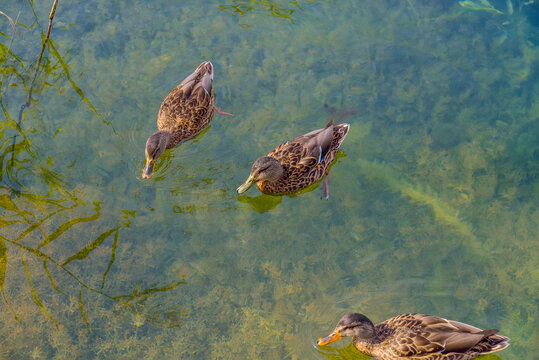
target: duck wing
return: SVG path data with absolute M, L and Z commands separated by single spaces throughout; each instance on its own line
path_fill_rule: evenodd
M 334 120 L 330 120 L 325 128 L 312 131 L 293 140 L 293 141 L 303 145 L 304 150 L 303 155 L 299 163 L 309 168 L 315 166 L 319 163 L 322 162 L 330 149 L 333 140 L 334 124 Z
M 385 322 L 385 326 L 389 326 L 395 330 L 394 336 L 393 347 L 394 352 L 400 356 L 417 356 L 436 353 L 440 354 L 457 353 L 463 354 L 469 351 L 474 351 L 482 352 L 476 349 L 477 346 L 493 337 L 499 331 L 495 329 L 487 330 L 483 330 L 467 324 L 438 317 L 420 314 L 404 314 L 391 319 Z
M 161 105 L 158 115 L 157 124 L 159 130 L 166 130 L 175 133 L 182 138 L 186 138 L 196 134 L 206 127 L 213 117 L 214 103 L 212 90 L 213 68 L 211 62 L 203 62 L 195 71 L 184 79 L 165 99 Z
M 195 71 L 184 79 L 177 87 L 181 92 L 183 97 L 201 96 L 198 93 L 204 92 L 207 94 L 211 94 L 212 90 L 213 72 L 213 66 L 210 61 L 206 61 L 199 65 Z

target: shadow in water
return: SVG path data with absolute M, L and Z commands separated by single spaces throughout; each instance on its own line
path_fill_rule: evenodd
M 362 353 L 357 350 L 351 342 L 348 345 L 342 348 L 338 348 L 331 346 L 327 346 L 319 347 L 313 344 L 314 347 L 319 359 L 338 360 L 367 360 L 372 359 L 372 357 Z
M 259 213 L 264 213 L 276 208 L 280 204 L 282 200 L 282 196 L 274 196 L 262 194 L 254 197 L 250 197 L 244 194 L 237 196 L 238 202 L 248 204 L 253 210 Z

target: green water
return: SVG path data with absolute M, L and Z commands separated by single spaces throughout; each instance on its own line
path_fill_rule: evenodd
M 511 346 L 491 359 L 533 359 L 539 351 L 539 207 L 539 5 L 515 0 L 491 0 L 492 9 L 479 1 L 252 1 L 59 1 L 51 35 L 32 92 L 32 99 L 17 127 L 21 106 L 27 99 L 53 1 L 10 1 L 0 1 L 0 10 L 18 22 L 16 35 L 5 17 L 0 16 L 1 105 L 0 254 L 0 358 L 117 359 L 366 359 L 344 340 L 318 350 L 315 339 L 328 333 L 343 314 L 360 310 L 376 322 L 403 312 L 421 312 L 463 321 L 482 328 L 496 328 L 511 339 Z M 331 173 L 329 201 L 320 200 L 320 185 L 297 196 L 273 197 L 261 195 L 254 187 L 241 197 L 234 190 L 247 178 L 252 162 L 284 141 L 325 125 L 331 117 L 352 125 Z M 205 59 L 215 65 L 214 87 L 218 106 L 235 117 L 215 115 L 210 129 L 163 155 L 150 181 L 140 180 L 146 139 L 155 130 L 158 107 L 169 91 Z

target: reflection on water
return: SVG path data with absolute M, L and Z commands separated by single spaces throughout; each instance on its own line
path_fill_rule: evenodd
M 6 18 L 0 17 L 1 106 L 4 119 L 0 124 L 0 282 L 1 358 L 180 358 L 343 359 L 362 358 L 349 343 L 321 349 L 312 345 L 344 313 L 361 310 L 377 320 L 412 311 L 458 319 L 485 328 L 496 328 L 513 340 L 500 356 L 507 360 L 531 358 L 538 352 L 535 297 L 538 292 L 537 195 L 539 127 L 537 27 L 528 20 L 533 4 L 491 0 L 492 7 L 503 13 L 466 7 L 457 1 L 440 2 L 350 1 L 322 2 L 302 1 L 115 2 L 97 0 L 58 4 L 51 39 L 47 45 L 30 102 L 18 125 L 18 113 L 27 99 L 51 3 L 3 3 L 1 11 L 17 20 L 17 36 Z M 329 201 L 320 201 L 318 184 L 295 196 L 262 196 L 254 188 L 241 197 L 235 193 L 257 156 L 331 118 L 351 123 L 351 129 L 331 173 Z M 207 58 L 215 65 L 214 88 L 220 105 L 237 116 L 215 118 L 206 133 L 166 152 L 150 182 L 140 180 L 145 140 L 154 130 L 159 104 L 184 73 Z M 237 25 L 252 25 L 250 32 Z

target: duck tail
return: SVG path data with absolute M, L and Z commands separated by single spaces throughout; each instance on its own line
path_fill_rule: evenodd
M 334 126 L 334 121 L 332 118 L 327 124 L 324 129 L 326 129 L 332 126 Z
M 505 336 L 497 334 L 498 330 L 494 329 L 489 330 L 484 330 L 483 333 L 486 337 L 478 344 L 481 348 L 480 354 L 487 354 L 496 352 L 502 350 L 506 348 L 510 345 L 509 343 L 510 339 Z
M 346 123 L 341 123 L 343 124 L 339 124 L 334 127 L 334 139 L 335 139 L 339 142 L 339 147 L 344 140 L 350 128 L 350 124 Z

